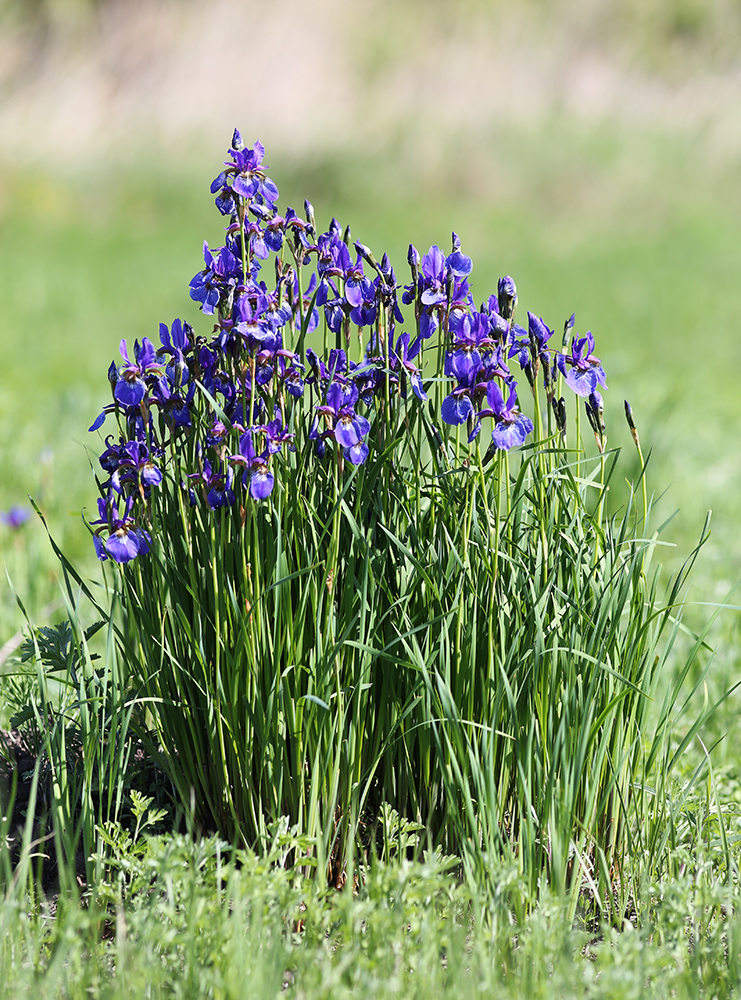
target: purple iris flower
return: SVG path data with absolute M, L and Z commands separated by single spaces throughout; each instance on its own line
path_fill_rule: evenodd
M 480 343 L 488 344 L 488 325 L 484 320 L 483 324 L 476 322 L 473 328 L 469 326 L 465 327 L 464 339 L 457 341 L 455 350 L 446 354 L 444 370 L 445 375 L 457 379 L 457 387 L 443 400 L 441 407 L 441 416 L 444 422 L 455 426 L 465 423 L 473 413 L 477 396 L 485 389 L 480 385 L 483 360 L 483 354 L 476 346 L 476 337 L 473 331 L 477 329 L 486 337 Z
M 305 384 L 305 369 L 296 356 L 283 352 L 280 357 L 280 379 L 287 392 L 295 398 L 299 398 L 303 395 Z
M 460 249 L 461 245 L 459 237 L 453 231 L 452 238 L 453 251 L 446 259 L 446 268 L 450 270 L 456 277 L 466 277 L 471 273 L 473 266 L 471 258 L 462 253 Z
M 331 383 L 326 392 L 326 405 L 317 408 L 319 412 L 326 413 L 331 419 L 335 438 L 342 447 L 350 448 L 360 443 L 361 439 L 370 431 L 369 421 L 356 413 L 354 407 L 359 397 L 359 391 L 355 383 L 342 384 L 336 381 Z
M 266 167 L 263 163 L 265 152 L 264 146 L 257 140 L 252 149 L 242 148 L 239 132 L 235 130 L 233 142 L 235 148 L 229 149 L 229 154 L 232 158 L 233 164 L 226 163 L 226 174 L 233 174 L 232 190 L 235 194 L 248 199 L 255 197 L 272 205 L 278 200 L 279 195 L 277 187 L 271 179 L 266 176 Z
M 285 219 L 279 215 L 274 215 L 267 223 L 264 233 L 264 239 L 269 249 L 275 253 L 279 253 L 283 244 L 285 224 Z
M 119 438 L 119 444 L 113 444 L 113 435 L 108 435 L 105 440 L 106 448 L 103 453 L 99 456 L 99 463 L 103 469 L 111 475 L 117 471 L 119 465 L 121 454 L 125 444 L 124 438 Z
M 229 216 L 236 214 L 236 204 L 231 187 L 229 186 L 228 179 L 229 176 L 226 171 L 222 171 L 214 180 L 211 184 L 210 190 L 213 195 L 218 192 L 215 202 L 217 208 L 222 215 Z
M 370 423 L 366 418 L 357 414 L 354 407 L 359 398 L 359 391 L 354 382 L 345 382 L 333 381 L 326 390 L 326 404 L 317 408 L 317 412 L 324 414 L 329 427 L 324 436 L 333 436 L 343 449 L 345 456 L 354 464 L 362 464 L 368 456 L 369 451 L 362 439 L 370 432 Z
M 120 493 L 124 483 L 129 482 L 134 483 L 143 494 L 144 488 L 159 485 L 163 478 L 160 468 L 154 463 L 146 444 L 139 441 L 133 440 L 125 442 L 119 449 L 118 464 L 111 478 L 111 484 L 116 491 Z
M 351 321 L 359 327 L 370 325 L 374 323 L 378 312 L 377 297 L 380 279 L 363 278 L 359 285 L 361 299 L 350 312 Z
M 278 453 L 284 443 L 288 444 L 294 439 L 295 435 L 287 430 L 284 424 L 281 411 L 276 406 L 274 419 L 258 429 L 265 433 L 266 439 L 266 454 L 271 455 Z
M 467 387 L 459 386 L 444 399 L 441 405 L 441 417 L 445 423 L 456 426 L 465 423 L 473 412 L 473 405 L 470 396 L 470 392 Z
M 397 339 L 394 351 L 399 369 L 408 377 L 415 394 L 422 403 L 428 399 L 427 394 L 425 393 L 421 377 L 421 371 L 413 362 L 419 353 L 422 341 L 419 336 L 410 346 L 410 335 L 404 331 Z
M 349 304 L 353 307 L 361 306 L 366 296 L 365 295 L 366 290 L 363 283 L 369 281 L 364 274 L 362 260 L 359 254 L 356 263 L 347 267 L 345 271 L 345 296 Z
M 548 347 L 548 341 L 553 334 L 543 321 L 532 313 L 528 311 L 528 331 L 516 324 L 512 324 L 511 329 L 512 337 L 508 354 L 509 358 L 516 357 L 520 366 L 532 387 L 542 364 L 547 377 L 550 371 L 551 357 Z
M 261 260 L 266 260 L 269 256 L 270 250 L 265 240 L 263 231 L 257 222 L 245 222 L 245 233 L 249 242 L 250 254 Z
M 490 381 L 487 385 L 487 399 L 490 407 L 481 411 L 478 415 L 480 419 L 486 416 L 494 416 L 495 424 L 492 434 L 492 439 L 495 446 L 503 451 L 523 444 L 526 438 L 533 430 L 533 425 L 530 419 L 519 411 L 517 404 L 516 383 L 511 384 L 509 397 L 506 404 L 501 390 L 496 381 Z
M 130 360 L 125 339 L 120 342 L 120 352 L 125 362 L 120 372 L 120 377 L 114 386 L 114 397 L 121 404 L 128 407 L 134 407 L 139 406 L 145 395 L 147 387 L 145 380 L 148 376 L 160 377 L 161 373 L 161 368 L 157 363 L 154 346 L 149 339 L 144 337 L 141 346 L 137 340 L 135 344 L 135 361 Z
M 459 381 L 470 380 L 473 374 L 478 372 L 482 363 L 482 357 L 478 350 L 468 348 L 455 350 L 446 354 L 444 366 L 444 374 Z
M 18 505 L 14 505 L 6 512 L 0 510 L 0 522 L 13 530 L 17 530 L 24 523 L 30 518 L 30 511 Z
M 236 464 L 245 466 L 242 482 L 243 486 L 248 489 L 253 499 L 266 499 L 272 491 L 274 486 L 274 477 L 268 466 L 269 456 L 268 450 L 258 455 L 254 447 L 251 428 L 240 436 L 239 454 L 230 456 L 230 461 Z
M 497 295 L 490 295 L 486 303 L 482 303 L 480 312 L 487 317 L 490 329 L 490 333 L 493 339 L 502 343 L 505 343 L 510 333 L 510 326 L 499 311 L 499 301 Z
M 548 350 L 548 341 L 553 333 L 542 320 L 529 311 L 528 314 L 528 333 L 534 358 L 542 360 L 550 360 L 550 356 Z
M 212 448 L 219 453 L 228 439 L 231 429 L 214 415 L 213 421 L 205 436 L 205 442 L 207 446 Z
M 93 538 L 97 556 L 102 562 L 110 558 L 117 563 L 126 563 L 149 551 L 151 540 L 148 532 L 138 526 L 131 514 L 134 496 L 130 495 L 124 502 L 123 516 L 119 516 L 118 498 L 111 492 L 107 498 L 98 498 L 99 519 L 90 523 L 104 526 L 96 530 Z M 107 527 L 110 535 L 105 539 L 101 538 L 101 533 Z
M 165 375 L 152 386 L 150 402 L 159 406 L 168 424 L 173 427 L 191 427 L 190 407 L 195 396 L 195 383 L 187 378 L 188 389 L 184 396 L 181 390 L 183 384 L 176 386 L 176 380 L 178 373 L 168 366 Z
M 345 316 L 345 308 L 348 304 L 346 298 L 337 298 L 331 302 L 327 302 L 324 307 L 325 313 L 325 318 L 329 330 L 336 334 L 341 332 Z
M 319 247 L 312 244 L 309 238 L 309 234 L 313 234 L 313 227 L 308 223 L 301 219 L 291 207 L 287 207 L 285 217 L 285 227 L 286 231 L 290 229 L 293 234 L 294 245 L 297 250 L 312 252 L 318 252 Z
M 595 345 L 593 336 L 591 332 L 587 332 L 586 336 L 578 340 L 573 337 L 571 355 L 558 354 L 556 361 L 557 366 L 565 378 L 566 383 L 578 396 L 587 397 L 596 391 L 598 386 L 607 388 L 606 377 L 599 358 L 595 357 L 592 353 Z M 567 362 L 570 366 L 567 370 Z
M 467 367 L 462 369 L 458 376 L 458 385 L 443 401 L 441 405 L 441 417 L 445 423 L 455 426 L 465 423 L 474 411 L 473 399 L 478 377 L 478 366 L 471 362 Z M 462 364 L 465 360 L 465 355 L 461 352 L 457 360 Z
M 233 286 L 241 276 L 242 272 L 241 263 L 228 247 L 221 247 L 216 258 L 204 240 L 204 259 L 206 266 L 203 270 L 194 276 L 190 283 L 190 295 L 193 300 L 201 303 L 202 312 L 207 315 L 213 315 L 221 300 L 222 292 Z
M 494 352 L 485 354 L 482 359 L 482 365 L 478 375 L 479 382 L 486 383 L 495 378 L 499 378 L 504 382 L 508 384 L 512 381 L 512 377 L 510 369 L 504 359 L 504 350 L 502 345 L 498 345 Z
M 313 374 L 306 380 L 311 384 L 315 385 L 320 389 L 329 379 L 329 374 L 326 366 L 324 362 L 311 348 L 307 348 L 306 353 L 306 359 Z
M 427 253 L 422 257 L 419 281 L 422 290 L 421 299 L 422 303 L 427 306 L 441 305 L 446 303 L 447 299 L 446 290 L 446 265 L 445 256 L 438 246 L 433 245 Z
M 161 346 L 157 355 L 167 355 L 170 359 L 165 370 L 173 388 L 178 389 L 182 385 L 187 384 L 190 378 L 190 373 L 185 360 L 185 355 L 193 350 L 194 342 L 191 338 L 194 329 L 187 323 L 183 323 L 180 319 L 174 319 L 172 326 L 172 333 L 164 323 L 159 324 Z
M 233 471 L 228 465 L 225 470 L 221 465 L 214 467 L 206 459 L 201 473 L 192 474 L 189 478 L 200 478 L 207 490 L 207 500 L 209 507 L 213 510 L 234 504 L 235 496 L 232 486 L 233 480 Z
M 160 340 L 162 346 L 159 353 L 174 355 L 178 350 L 184 355 L 189 353 L 193 347 L 193 329 L 190 324 L 174 318 L 170 331 L 165 323 L 159 323 Z

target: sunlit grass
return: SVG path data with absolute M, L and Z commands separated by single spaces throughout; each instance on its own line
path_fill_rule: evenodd
M 606 395 L 609 444 L 631 444 L 621 415 L 625 393 L 639 417 L 644 444 L 654 446 L 650 479 L 668 494 L 658 505 L 665 515 L 682 508 L 669 533 L 684 556 L 708 506 L 716 508 L 715 528 L 691 596 L 713 601 L 737 577 L 736 497 L 738 493 L 736 377 L 741 346 L 736 335 L 739 201 L 730 171 L 711 163 L 686 138 L 634 136 L 631 148 L 605 129 L 590 135 L 566 122 L 553 122 L 538 133 L 523 128 L 476 150 L 467 148 L 420 173 L 402 148 L 338 163 L 297 163 L 275 177 L 289 205 L 311 196 L 321 225 L 332 211 L 374 250 L 404 259 L 409 234 L 422 251 L 457 230 L 476 262 L 476 289 L 502 273 L 516 274 L 522 309 L 534 308 L 556 329 L 571 312 L 596 335 L 611 389 Z M 236 994 L 253 975 L 256 995 L 274 995 L 288 982 L 297 996 L 452 994 L 469 997 L 475 987 L 491 994 L 624 996 L 652 982 L 656 995 L 728 994 L 738 978 L 738 931 L 722 840 L 726 835 L 737 858 L 738 742 L 728 738 L 714 753 L 724 765 L 676 812 L 677 836 L 671 866 L 645 888 L 639 932 L 566 926 L 558 901 L 520 922 L 508 903 L 488 925 L 454 877 L 430 870 L 382 867 L 359 892 L 329 898 L 278 873 L 230 872 L 227 891 L 213 875 L 213 854 L 200 867 L 182 844 L 155 844 L 146 864 L 160 892 L 129 896 L 102 938 L 96 916 L 71 905 L 55 925 L 21 915 L 33 907 L 20 895 L 8 901 L 1 917 L 16 935 L 3 954 L 8 995 L 81 995 L 88 987 L 102 995 L 131 995 L 134 990 Z M 133 170 L 88 177 L 11 176 L 0 226 L 0 334 L 4 351 L 0 388 L 0 509 L 35 495 L 64 549 L 98 571 L 78 513 L 94 504 L 85 430 L 103 402 L 104 374 L 120 339 L 155 335 L 158 322 L 199 316 L 186 291 L 187 278 L 202 266 L 198 248 L 205 235 L 213 241 L 213 212 L 204 193 L 213 167 L 183 172 Z M 39 524 L 0 534 L 0 551 L 32 615 L 57 596 Z M 727 617 L 710 688 L 718 690 L 735 681 L 737 626 Z M 2 577 L 2 644 L 22 622 Z M 502 870 L 503 898 L 531 904 L 518 873 Z M 675 791 L 703 758 L 695 743 Z M 732 708 L 710 732 L 721 737 L 733 723 Z M 308 906 L 308 918 L 294 918 L 300 902 Z M 718 801 L 724 802 L 725 828 L 718 818 Z

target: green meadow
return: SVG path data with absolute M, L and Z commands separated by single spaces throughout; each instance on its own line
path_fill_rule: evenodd
M 741 836 L 741 766 L 737 694 L 732 694 L 689 743 L 667 789 L 672 843 L 657 868 L 636 858 L 632 892 L 603 920 L 586 901 L 568 921 L 566 902 L 546 888 L 535 899 L 514 859 L 490 859 L 489 893 L 463 878 L 458 861 L 427 849 L 423 838 L 388 829 L 384 857 L 369 859 L 342 891 L 311 882 L 285 864 L 296 844 L 286 832 L 263 858 L 177 833 L 166 795 L 141 811 L 125 789 L 136 823 L 108 832 L 98 895 L 75 889 L 75 878 L 39 887 L 40 849 L 27 849 L 17 867 L 4 852 L 4 901 L 0 902 L 0 996 L 243 996 L 246 982 L 253 996 L 621 996 L 733 996 L 741 983 L 738 865 Z M 692 574 L 684 625 L 666 665 L 668 688 L 696 634 L 712 620 L 686 688 L 693 701 L 681 725 L 730 689 L 739 676 L 741 546 L 738 517 L 741 341 L 738 336 L 741 210 L 737 160 L 712 148 L 700 131 L 583 124 L 564 116 L 478 138 L 463 134 L 446 157 L 424 167 L 401 141 L 381 149 L 296 160 L 270 148 L 267 157 L 284 206 L 311 200 L 321 229 L 335 216 L 379 257 L 387 250 L 403 284 L 408 240 L 423 253 L 435 242 L 447 250 L 453 229 L 475 261 L 474 288 L 480 296 L 505 273 L 516 278 L 522 317 L 530 309 L 558 332 L 573 312 L 580 332 L 592 330 L 607 376 L 605 415 L 608 447 L 625 449 L 607 503 L 619 514 L 640 471 L 622 409 L 630 401 L 648 462 L 647 481 L 655 500 L 652 528 L 664 524 L 654 556 L 667 586 L 701 537 L 708 509 L 712 528 Z M 181 317 L 208 332 L 187 283 L 202 266 L 201 241 L 218 246 L 222 233 L 207 190 L 222 151 L 202 149 L 173 163 L 136 161 L 61 172 L 3 167 L 0 176 L 0 510 L 35 499 L 61 549 L 95 582 L 101 574 L 81 512 L 94 517 L 97 443 L 86 430 L 109 397 L 106 373 L 122 339 L 156 338 L 159 323 Z M 59 586 L 59 564 L 35 515 L 17 530 L 0 525 L 0 551 L 10 580 L 0 579 L 0 645 L 8 641 L 0 718 L 7 729 L 34 677 L 21 677 L 15 638 L 27 628 L 16 594 L 36 627 L 67 618 Z

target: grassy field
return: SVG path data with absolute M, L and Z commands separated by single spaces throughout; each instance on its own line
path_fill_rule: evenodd
M 666 871 L 646 871 L 641 895 L 614 926 L 595 926 L 586 912 L 568 928 L 558 899 L 531 905 L 514 866 L 496 862 L 494 903 L 459 883 L 456 865 L 381 863 L 366 874 L 359 895 L 325 893 L 280 869 L 247 857 L 232 866 L 212 843 L 196 847 L 170 838 L 120 847 L 121 866 L 109 872 L 115 919 L 61 900 L 54 922 L 16 887 L 3 903 L 2 995 L 237 996 L 249 977 L 256 996 L 420 995 L 640 996 L 647 987 L 657 996 L 733 995 L 741 979 L 737 889 L 741 799 L 736 700 L 730 700 L 703 734 L 706 745 L 724 737 L 713 753 L 713 768 L 688 792 L 705 751 L 699 740 L 690 747 L 677 781 L 677 848 Z M 656 524 L 680 511 L 665 531 L 667 580 L 698 538 L 706 509 L 713 508 L 713 528 L 691 590 L 690 625 L 702 623 L 739 577 L 738 496 L 741 474 L 736 443 L 741 427 L 737 388 L 741 201 L 733 162 L 709 154 L 699 134 L 617 130 L 556 117 L 540 128 L 512 127 L 489 143 L 463 138 L 452 156 L 420 172 L 401 146 L 374 154 L 296 161 L 267 150 L 284 205 L 311 198 L 321 227 L 334 214 L 378 254 L 387 249 L 403 282 L 407 244 L 448 246 L 453 228 L 475 261 L 477 293 L 507 272 L 517 279 L 521 310 L 531 309 L 557 330 L 573 311 L 580 331 L 593 330 L 611 389 L 605 394 L 608 446 L 631 446 L 622 400 L 630 399 L 645 449 L 651 448 L 650 485 L 659 495 Z M 204 159 L 202 150 L 183 171 L 161 164 L 65 174 L 4 170 L 0 208 L 0 335 L 4 357 L 0 378 L 0 510 L 36 498 L 57 541 L 94 576 L 99 570 L 79 514 L 96 503 L 86 429 L 107 398 L 106 372 L 122 338 L 155 337 L 158 323 L 179 316 L 208 332 L 186 286 L 201 264 L 200 243 L 222 237 L 206 190 L 221 154 Z M 38 625 L 57 616 L 55 562 L 40 525 L 33 519 L 16 531 L 0 525 L 0 551 L 15 585 Z M 726 611 L 709 637 L 717 652 L 706 689 L 712 698 L 736 681 L 739 611 Z M 0 580 L 0 646 L 22 627 L 22 618 L 6 580 Z M 624 475 L 638 471 L 632 458 L 623 465 Z M 169 929 L 153 946 L 154 927 Z

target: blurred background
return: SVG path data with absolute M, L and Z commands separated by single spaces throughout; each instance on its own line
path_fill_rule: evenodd
M 529 308 L 558 331 L 573 311 L 580 333 L 592 330 L 607 373 L 606 416 L 610 446 L 626 446 L 623 476 L 636 473 L 622 402 L 629 398 L 651 463 L 650 484 L 661 496 L 656 524 L 678 511 L 666 532 L 665 563 L 675 567 L 699 535 L 706 509 L 713 508 L 713 533 L 702 560 L 696 600 L 718 600 L 741 575 L 740 489 L 741 247 L 741 2 L 734 0 L 173 0 L 0 0 L 0 510 L 37 500 L 58 543 L 95 572 L 90 543 L 79 517 L 83 506 L 92 517 L 96 493 L 90 464 L 101 448 L 86 430 L 108 396 L 106 372 L 122 338 L 156 337 L 158 323 L 180 316 L 203 328 L 187 284 L 202 265 L 202 240 L 219 245 L 223 226 L 208 190 L 238 125 L 247 143 L 262 140 L 283 207 L 312 200 L 322 229 L 334 214 L 379 255 L 386 249 L 404 281 L 407 244 L 448 246 L 453 228 L 474 260 L 473 291 L 479 301 L 506 272 L 518 282 L 521 318 Z M 0 524 L 0 551 L 15 584 L 35 615 L 46 611 L 54 562 L 37 518 L 20 525 Z M 20 614 L 5 589 L 0 611 L 0 645 L 19 628 Z

